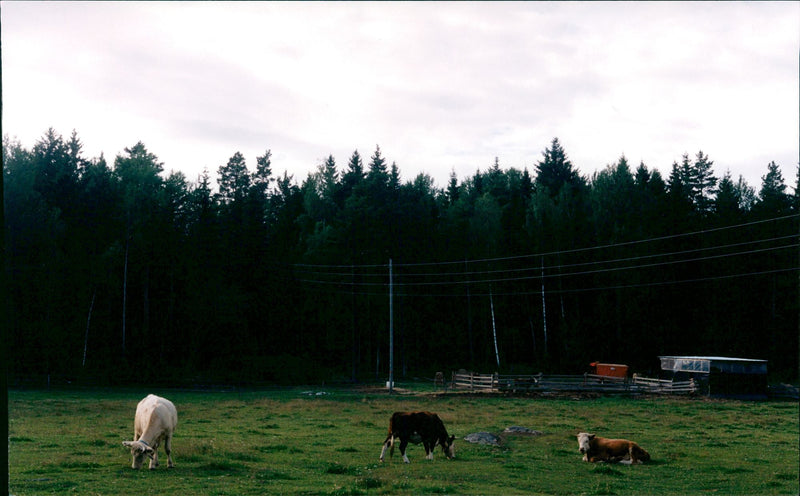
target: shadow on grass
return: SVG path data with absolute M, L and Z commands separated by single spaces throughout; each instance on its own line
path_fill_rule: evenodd
M 246 467 L 242 464 L 226 462 L 211 462 L 197 467 L 196 473 L 208 476 L 213 476 L 229 474 L 237 474 L 243 471 Z
M 358 468 L 340 464 L 341 463 L 330 463 L 325 470 L 325 473 L 331 474 L 342 475 L 358 475 L 360 472 Z
M 598 475 L 603 475 L 616 476 L 614 477 L 625 475 L 621 471 L 615 468 L 611 465 L 605 464 L 601 464 L 603 465 L 598 465 L 594 467 L 591 473 Z
M 284 472 L 279 471 L 270 469 L 265 469 L 260 471 L 255 474 L 255 478 L 261 481 L 284 480 L 296 480 L 296 478 Z

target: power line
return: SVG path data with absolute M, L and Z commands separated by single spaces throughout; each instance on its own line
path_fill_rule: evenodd
M 395 282 L 394 286 L 412 287 L 429 286 L 477 284 L 512 282 L 545 278 L 549 279 L 582 275 L 590 275 L 602 273 L 665 266 L 739 256 L 770 252 L 785 249 L 798 247 L 797 242 L 787 245 L 729 253 L 686 259 L 666 261 L 656 263 L 607 268 L 574 272 L 540 275 L 536 275 L 487 279 L 450 280 L 446 281 L 416 282 Z M 298 282 L 333 285 L 341 285 L 367 287 L 372 286 L 387 286 L 386 282 L 327 281 L 323 280 L 297 279 Z M 534 267 L 526 270 L 534 270 Z M 456 273 L 451 275 L 461 275 Z
M 564 294 L 623 289 L 632 289 L 644 287 L 652 287 L 724 280 L 736 278 L 775 274 L 795 271 L 800 272 L 800 267 L 790 267 L 788 268 L 742 273 L 669 281 L 664 281 L 626 285 L 604 286 L 544 291 L 548 294 Z M 400 297 L 465 297 L 465 293 L 396 293 L 395 296 Z M 533 291 L 493 292 L 493 296 L 520 296 L 541 295 L 541 290 L 531 290 Z M 386 296 L 385 292 L 359 291 L 353 293 L 360 296 Z M 340 294 L 340 291 L 320 289 L 310 289 L 308 291 L 331 294 Z M 470 293 L 474 297 L 488 297 L 490 293 Z
M 765 239 L 760 239 L 735 243 L 686 250 L 604 260 L 544 266 L 543 270 L 558 270 L 575 267 L 610 264 L 663 257 L 682 255 L 700 252 L 732 248 L 761 243 L 780 241 L 799 237 L 795 234 Z M 460 276 L 484 274 L 513 273 L 542 270 L 541 266 L 530 266 L 522 268 L 516 268 L 494 269 L 481 271 L 445 272 L 434 272 L 428 273 L 414 272 L 401 274 L 403 278 L 414 277 L 427 277 Z M 353 272 L 332 272 L 310 271 L 301 270 L 300 273 L 311 275 L 353 277 Z M 369 278 L 374 277 L 383 278 L 387 276 L 385 271 L 370 273 L 358 273 L 359 277 Z
M 480 259 L 433 262 L 405 263 L 394 263 L 395 268 L 404 267 L 421 267 L 460 264 L 458 265 L 518 260 L 576 253 L 605 249 L 679 238 L 753 226 L 769 222 L 773 222 L 800 217 L 800 213 L 727 226 L 696 231 L 623 242 L 588 247 L 554 251 L 523 255 Z M 306 264 L 296 263 L 293 267 L 326 268 L 334 269 L 339 268 L 387 268 L 389 264 Z

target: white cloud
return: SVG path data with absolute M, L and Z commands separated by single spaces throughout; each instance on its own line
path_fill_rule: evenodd
M 770 159 L 782 164 L 786 181 L 793 181 L 798 155 L 798 55 L 800 5 L 793 3 L 663 3 L 399 2 L 395 3 L 217 2 L 2 3 L 4 130 L 30 146 L 50 125 L 65 134 L 76 128 L 91 157 L 104 150 L 108 159 L 140 139 L 165 162 L 166 169 L 181 169 L 193 180 L 205 166 L 213 173 L 238 149 L 251 163 L 270 147 L 276 174 L 286 169 L 300 181 L 330 153 L 342 169 L 355 148 L 367 160 L 379 143 L 386 159 L 397 162 L 405 180 L 426 171 L 442 186 L 453 169 L 461 179 L 491 166 L 496 155 L 502 167 L 532 168 L 555 135 L 560 138 L 573 162 L 586 175 L 625 154 L 634 165 L 640 160 L 667 173 L 672 162 L 701 149 L 714 160 L 720 177 L 727 168 L 757 187 Z

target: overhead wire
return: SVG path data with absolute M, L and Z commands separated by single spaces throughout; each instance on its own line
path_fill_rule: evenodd
M 455 286 L 510 283 L 531 280 L 560 279 L 575 276 L 587 276 L 618 271 L 647 269 L 733 257 L 767 253 L 798 247 L 797 234 L 787 235 L 684 250 L 574 263 L 520 267 L 488 268 L 484 270 L 468 269 L 469 265 L 483 263 L 496 265 L 501 262 L 540 258 L 564 255 L 626 246 L 656 241 L 680 238 L 724 230 L 745 228 L 755 225 L 794 218 L 800 214 L 793 214 L 784 216 L 711 229 L 603 245 L 519 256 L 445 262 L 415 263 L 394 263 L 395 275 L 401 281 L 393 283 L 394 287 L 409 288 L 428 286 Z M 365 271 L 365 269 L 387 269 L 389 264 L 292 264 L 291 269 L 292 281 L 306 284 L 327 287 L 327 292 L 342 292 L 362 294 L 385 294 L 369 292 L 370 287 L 387 287 L 387 271 Z M 634 264 L 630 262 L 682 256 L 698 253 L 725 250 L 766 243 L 784 241 L 795 238 L 796 242 L 764 248 L 758 248 L 673 260 L 663 260 L 651 263 Z M 717 278 L 735 277 L 798 270 L 798 266 L 768 271 L 759 271 L 732 275 L 726 274 L 708 278 L 690 279 L 685 282 L 694 282 Z M 677 283 L 673 281 L 656 282 L 642 284 L 589 288 L 583 289 L 549 290 L 550 293 L 622 288 Z M 420 272 L 418 268 L 433 267 L 452 264 L 463 266 L 467 270 Z M 436 279 L 432 281 L 408 281 L 409 278 Z M 455 294 L 437 293 L 432 296 L 456 296 L 464 293 Z M 591 270 L 563 271 L 587 266 Z M 403 267 L 418 269 L 413 272 L 403 273 Z M 539 294 L 539 290 L 529 293 L 515 292 L 511 294 Z M 619 263 L 630 263 L 626 266 L 608 267 Z M 384 281 L 371 282 L 374 277 Z M 414 295 L 420 296 L 424 294 L 415 291 Z M 349 272 L 339 271 L 346 267 Z M 535 273 L 531 275 L 517 275 Z
M 425 282 L 395 282 L 393 286 L 405 286 L 409 287 L 447 285 L 455 285 L 510 282 L 526 280 L 535 280 L 568 277 L 579 275 L 590 275 L 608 272 L 656 267 L 716 259 L 737 256 L 748 255 L 798 247 L 797 243 L 774 247 L 700 257 L 647 264 L 607 268 L 575 272 L 553 273 L 542 275 L 538 274 L 527 276 L 486 279 L 475 279 Z M 351 282 L 297 279 L 300 282 L 323 284 L 338 284 L 358 286 L 387 286 L 389 282 Z M 395 277 L 404 277 L 399 272 Z M 526 270 L 539 270 L 534 267 Z M 455 276 L 460 274 L 451 274 Z
M 800 266 L 776 269 L 696 278 L 622 285 L 546 290 L 545 294 L 564 294 L 639 288 L 644 287 L 654 287 L 689 283 L 708 282 L 716 280 L 724 280 L 743 277 L 748 277 L 789 272 L 800 272 Z M 411 293 L 395 292 L 395 296 L 400 297 L 465 297 L 466 293 L 462 292 L 456 293 Z M 493 291 L 492 296 L 521 296 L 540 295 L 541 291 L 537 289 L 529 291 L 499 292 Z M 386 296 L 387 292 L 363 291 L 355 291 L 354 294 L 361 296 Z M 332 294 L 337 294 L 342 292 L 323 288 L 315 288 L 308 291 Z M 490 292 L 470 292 L 470 297 L 488 297 Z
M 575 267 L 608 264 L 663 257 L 682 255 L 706 251 L 731 248 L 760 243 L 779 241 L 798 237 L 797 233 L 766 239 L 760 239 L 722 245 L 697 248 L 688 250 L 660 253 L 613 259 L 568 264 L 546 265 L 542 267 L 538 265 L 521 268 L 489 269 L 485 270 L 471 270 L 456 272 L 436 272 L 426 273 L 420 272 L 402 273 L 402 277 L 429 277 L 458 276 L 484 274 L 507 273 L 548 270 L 557 270 Z M 350 277 L 355 273 L 351 272 L 298 271 L 301 273 L 313 275 Z M 386 277 L 386 272 L 376 272 L 374 273 L 359 273 L 359 277 L 377 277 L 382 278 Z
M 477 259 L 468 259 L 434 262 L 394 263 L 394 268 L 417 266 L 457 265 L 505 261 L 521 259 L 536 258 L 612 248 L 692 236 L 751 226 L 793 218 L 800 217 L 800 214 L 790 214 L 788 215 L 738 224 L 683 233 L 661 236 L 637 240 L 586 247 L 512 256 Z M 388 268 L 388 263 L 372 264 L 314 264 L 294 263 L 293 267 L 328 268 Z

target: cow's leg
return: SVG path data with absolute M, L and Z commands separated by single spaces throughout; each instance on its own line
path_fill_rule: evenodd
M 636 448 L 635 450 L 632 446 L 630 455 L 631 457 L 632 463 L 637 464 L 641 464 L 643 463 L 642 459 L 638 457 L 636 453 Z
M 393 449 L 394 439 L 392 434 L 389 434 L 384 442 L 379 460 L 380 462 L 384 461 L 385 454 L 387 447 L 391 446 L 390 457 L 393 452 Z
M 171 434 L 166 437 L 165 442 L 165 451 L 168 457 L 168 468 L 173 468 L 174 466 L 173 461 L 171 457 L 171 442 L 172 436 Z
M 152 470 L 159 466 L 158 459 L 158 444 L 153 445 L 153 453 L 149 463 L 149 469 Z
M 401 440 L 399 448 L 402 456 L 405 463 L 410 463 L 408 458 L 406 454 L 406 449 L 408 444 L 408 440 L 404 438 L 401 437 Z
M 434 444 L 427 441 L 425 441 L 423 442 L 426 453 L 426 458 L 430 460 L 433 460 L 434 448 Z

